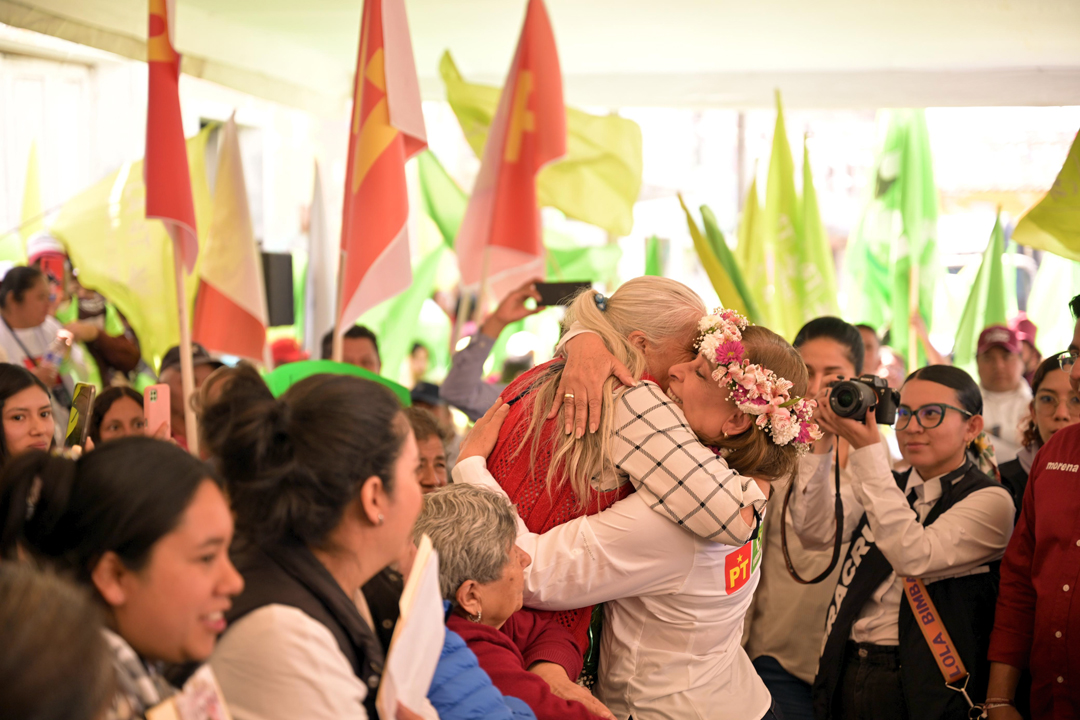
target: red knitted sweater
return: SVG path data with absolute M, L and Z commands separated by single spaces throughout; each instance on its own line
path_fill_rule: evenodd
M 558 432 L 562 432 L 563 420 L 561 415 L 538 426 L 540 437 L 535 458 L 532 453 L 532 436 L 526 436 L 535 401 L 535 392 L 530 392 L 531 386 L 551 369 L 562 363 L 563 359 L 557 359 L 532 369 L 510 384 L 502 394 L 502 400 L 512 403 L 496 445 L 487 462 L 488 469 L 516 506 L 519 515 L 531 532 L 541 534 L 557 526 L 584 515 L 592 515 L 603 510 L 632 492 L 633 486 L 629 482 L 610 492 L 592 492 L 584 511 L 564 474 L 558 471 L 553 479 L 552 492 L 548 491 L 546 480 Z M 581 648 L 589 648 L 588 633 L 592 611 L 592 606 L 555 613 L 556 621 L 571 631 Z M 521 451 L 514 454 L 524 444 Z

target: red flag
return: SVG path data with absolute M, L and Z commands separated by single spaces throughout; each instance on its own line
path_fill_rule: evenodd
M 174 241 L 180 243 L 183 260 L 188 272 L 193 271 L 198 251 L 195 215 L 178 92 L 180 57 L 176 52 L 172 41 L 173 19 L 173 0 L 149 0 L 148 74 L 149 82 L 147 120 L 147 137 L 144 170 L 146 190 L 146 218 L 158 218 L 175 227 Z
M 484 150 L 482 163 L 466 213 L 455 243 L 463 284 L 476 285 L 485 271 L 493 295 L 498 298 L 530 278 L 544 275 L 544 254 L 540 214 L 536 196 L 536 175 L 543 166 L 566 154 L 566 120 L 561 73 L 553 31 L 542 0 L 530 0 L 523 28 Z
M 224 127 L 217 167 L 212 219 L 199 271 L 201 281 L 196 302 L 193 339 L 211 351 L 233 355 L 261 362 L 265 359 L 266 329 L 269 324 L 261 258 L 253 232 L 234 114 Z
M 350 136 L 341 243 L 342 260 L 340 298 L 337 327 L 340 332 L 374 305 L 406 289 L 411 284 L 411 266 L 407 231 L 408 205 L 405 171 L 406 160 L 427 146 L 419 90 L 403 0 L 365 0 L 363 13 Z

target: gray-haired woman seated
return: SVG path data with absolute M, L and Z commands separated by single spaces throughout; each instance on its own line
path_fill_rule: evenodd
M 553 614 L 523 608 L 523 571 L 531 562 L 531 557 L 516 545 L 518 515 L 506 497 L 473 485 L 451 485 L 427 495 L 413 533 L 417 539 L 427 533 L 439 557 L 440 585 L 443 596 L 453 607 L 445 625 L 464 639 L 501 693 L 518 698 L 530 705 L 539 720 L 593 720 L 614 716 L 586 690 L 574 683 L 582 668 L 582 652 L 571 633 L 554 621 Z

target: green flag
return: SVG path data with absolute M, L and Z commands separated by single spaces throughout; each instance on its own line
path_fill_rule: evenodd
M 918 268 L 918 309 L 926 324 L 930 325 L 935 287 L 940 273 L 936 248 L 938 203 L 928 134 L 923 110 L 893 110 L 879 113 L 878 123 L 887 130 L 874 167 L 873 194 L 849 243 L 845 266 L 847 306 L 843 315 L 852 322 L 869 324 L 880 332 L 891 329 L 891 347 L 908 359 L 911 309 L 910 292 L 913 266 Z
M 714 214 L 706 205 L 702 205 L 700 209 L 707 241 L 713 253 L 723 268 L 741 302 L 742 306 L 746 309 L 745 316 L 752 322 L 756 323 L 760 322 L 760 313 L 747 285 L 737 261 L 728 246 Z
M 685 214 L 689 231 L 699 258 L 722 305 L 739 313 L 753 320 L 750 309 L 747 305 L 745 297 L 738 289 L 741 285 L 741 276 L 738 283 L 729 273 L 723 262 L 719 259 L 710 242 L 701 231 L 680 193 L 678 199 Z M 722 236 L 720 242 L 723 243 Z
M 646 239 L 645 244 L 645 255 L 646 255 L 644 276 L 663 276 L 662 249 L 662 242 L 658 236 L 654 235 Z
M 622 256 L 622 249 L 616 244 L 611 243 L 597 246 L 581 246 L 571 237 L 557 231 L 545 229 L 543 234 L 546 253 L 547 278 L 552 281 L 580 281 L 606 282 L 612 277 Z
M 1038 328 L 1037 345 L 1046 357 L 1066 349 L 1072 340 L 1076 322 L 1068 307 L 1068 301 L 1073 297 L 1080 294 L 1080 263 L 1047 252 L 1042 258 L 1027 303 L 1027 314 Z
M 764 296 L 761 310 L 765 324 L 783 337 L 792 339 L 803 323 L 800 308 L 800 294 L 797 279 L 799 275 L 799 237 L 801 233 L 800 203 L 796 193 L 794 177 L 794 163 L 787 135 L 779 91 L 776 92 L 777 114 L 770 160 L 766 198 L 762 218 L 765 259 Z
M 1018 223 L 1011 238 L 1021 244 L 1046 250 L 1074 261 L 1080 261 L 1080 133 L 1078 133 L 1071 147 L 1065 162 L 1052 187 L 1041 201 L 1027 212 Z
M 633 224 L 633 206 L 640 192 L 643 165 L 641 130 L 635 122 L 615 115 L 598 116 L 567 107 L 567 156 L 544 168 L 537 177 L 537 198 L 540 205 L 556 207 L 569 217 L 601 227 L 616 236 L 628 236 Z M 478 157 L 482 157 L 484 144 L 501 95 L 501 89 L 466 82 L 447 51 L 440 62 L 440 72 L 447 91 L 447 100 L 458 119 L 467 140 Z
M 795 279 L 799 298 L 799 305 L 802 310 L 802 323 L 824 315 L 839 315 L 834 259 L 830 243 L 821 218 L 813 180 L 807 144 L 804 136 L 802 216 L 802 231 L 798 246 L 800 270 Z
M 971 372 L 976 372 L 975 359 L 978 337 L 985 328 L 992 325 L 1006 325 L 1008 315 L 1002 258 L 1005 248 L 1004 234 L 1001 226 L 999 213 L 983 256 L 980 267 L 962 314 L 957 332 L 953 361 L 955 365 Z
M 457 230 L 462 221 L 467 204 L 467 195 L 448 174 L 431 150 L 425 150 L 417 156 L 421 194 L 421 202 L 425 213 L 435 222 L 448 247 L 453 248 Z

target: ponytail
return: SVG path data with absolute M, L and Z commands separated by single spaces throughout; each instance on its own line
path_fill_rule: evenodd
M 50 554 L 58 539 L 57 521 L 66 514 L 76 476 L 77 465 L 75 461 L 38 451 L 26 454 L 11 464 L 4 476 L 0 501 L 0 560 L 17 560 L 20 548 L 33 554 Z
M 207 412 L 221 433 L 216 442 L 218 460 L 235 513 L 238 531 L 246 540 L 271 544 L 292 537 L 311 547 L 320 546 L 340 522 L 346 508 L 370 477 L 378 476 L 389 494 L 394 490 L 394 465 L 411 430 L 396 396 L 381 384 L 350 376 L 316 375 L 297 383 L 278 400 L 267 396 L 257 399 L 241 386 L 230 387 Z

